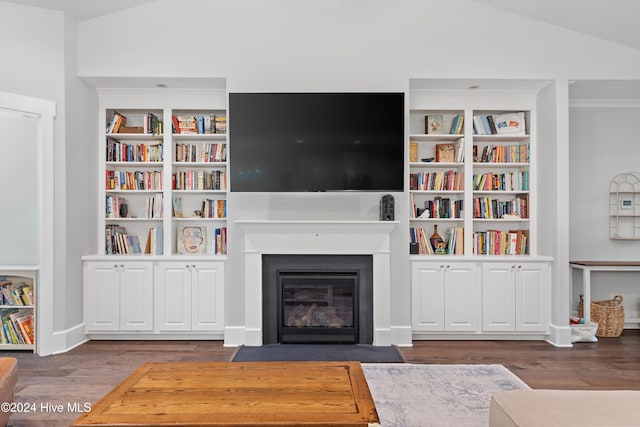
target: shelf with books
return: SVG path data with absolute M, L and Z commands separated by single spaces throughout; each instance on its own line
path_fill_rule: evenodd
M 0 269 L 0 320 L 2 324 L 0 328 L 0 350 L 31 350 L 35 351 L 36 341 L 36 271 L 30 270 L 8 270 Z
M 473 238 L 474 233 L 486 233 L 491 229 L 507 233 L 514 228 L 527 234 L 526 253 L 532 248 L 530 240 L 536 227 L 530 212 L 535 205 L 535 190 L 529 186 L 535 180 L 532 150 L 535 145 L 534 121 L 536 116 L 532 109 L 473 109 L 474 101 L 463 101 L 461 109 L 422 108 L 423 105 L 433 105 L 434 101 L 421 92 L 410 102 L 412 106 L 409 112 L 409 183 L 410 209 L 409 222 L 412 233 L 424 226 L 438 225 L 445 230 L 454 227 L 471 230 L 463 236 L 462 247 L 468 255 L 478 254 L 474 247 Z M 454 212 L 433 207 L 442 203 L 446 206 L 454 206 Z M 442 105 L 452 105 L 451 99 L 442 99 Z M 424 249 L 420 254 L 431 254 Z M 487 125 L 490 120 L 494 126 Z M 426 230 L 427 235 L 433 231 Z
M 533 139 L 531 134 L 533 115 L 531 110 L 474 110 L 471 115 L 473 123 L 473 174 L 471 178 L 473 230 L 472 237 L 472 245 L 473 255 L 530 255 L 532 231 L 535 227 L 535 222 L 531 216 L 532 199 L 536 200 L 530 184 L 532 180 L 532 149 Z
M 162 135 L 164 130 L 163 117 L 163 109 L 106 109 L 106 121 L 105 134 L 109 136 L 140 135 L 136 138 L 145 138 L 141 135 L 155 136 Z
M 464 227 L 462 223 L 452 223 L 445 220 L 435 220 L 427 228 L 413 224 L 410 228 L 409 232 L 410 236 L 410 253 L 414 255 L 464 255 Z M 444 233 L 441 237 L 440 232 Z
M 227 119 L 226 110 L 219 109 L 215 110 L 199 110 L 175 109 L 171 112 L 172 128 L 172 134 L 177 135 L 226 135 L 227 131 Z

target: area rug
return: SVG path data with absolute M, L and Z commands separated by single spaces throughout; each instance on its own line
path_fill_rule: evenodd
M 526 384 L 502 365 L 432 365 L 410 364 L 362 364 L 363 368 L 382 426 L 397 427 L 455 427 L 484 427 L 488 426 L 490 401 L 492 395 L 497 392 L 529 388 Z
M 344 344 L 270 344 L 261 346 L 240 346 L 232 358 L 233 362 L 262 361 L 359 361 L 365 363 L 402 363 L 404 360 L 396 346 L 375 346 L 363 344 L 348 345 Z

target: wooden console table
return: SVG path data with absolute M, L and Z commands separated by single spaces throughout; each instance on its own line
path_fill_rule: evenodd
M 74 422 L 73 426 L 221 426 L 299 425 L 330 426 L 379 426 L 379 419 L 360 362 L 178 362 L 174 363 L 147 363 L 142 366 L 93 406 L 91 411 L 82 415 Z
M 573 269 L 577 269 L 582 270 L 582 281 L 584 302 L 583 307 L 585 321 L 590 321 L 591 286 L 591 272 L 595 271 L 606 272 L 640 272 L 640 261 L 571 261 L 569 266 Z

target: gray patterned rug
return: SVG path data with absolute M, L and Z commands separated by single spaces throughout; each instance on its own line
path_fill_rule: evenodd
M 529 388 L 526 384 L 502 365 L 432 365 L 410 364 L 364 364 L 362 366 L 383 427 L 449 427 L 488 426 L 490 399 L 494 392 Z

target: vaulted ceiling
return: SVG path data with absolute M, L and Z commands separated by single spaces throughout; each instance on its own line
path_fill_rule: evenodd
M 473 0 L 477 3 L 575 31 L 604 39 L 616 43 L 640 50 L 640 1 L 636 0 L 479 0 Z M 153 0 L 3 0 L 23 5 L 59 10 L 66 12 L 73 18 L 79 21 L 93 18 L 143 4 L 153 2 Z

